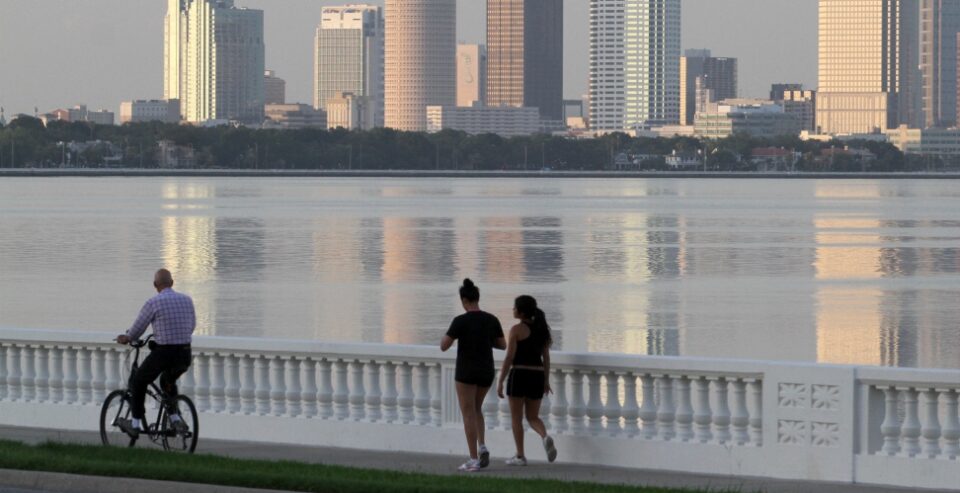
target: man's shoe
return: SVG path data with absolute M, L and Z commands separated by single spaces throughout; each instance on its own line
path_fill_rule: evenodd
M 489 466 L 490 460 L 490 454 L 488 449 L 484 446 L 480 448 L 479 457 L 479 465 L 481 468 L 485 468 Z
M 132 420 L 128 419 L 120 419 L 117 424 L 121 430 L 133 439 L 137 439 L 139 436 L 140 430 L 133 426 Z
M 459 465 L 458 471 L 463 472 L 478 472 L 481 468 L 479 460 L 475 459 L 469 459 L 469 460 L 460 466 Z
M 172 429 L 179 435 L 183 435 L 188 434 L 189 428 L 185 422 L 181 419 L 182 420 L 173 421 L 172 420 L 170 424 Z
M 523 457 L 515 456 L 506 460 L 504 464 L 511 466 L 527 466 L 527 460 Z
M 557 456 L 557 451 L 552 437 L 548 435 L 543 440 L 543 444 L 547 457 L 548 461 L 551 463 L 555 461 Z

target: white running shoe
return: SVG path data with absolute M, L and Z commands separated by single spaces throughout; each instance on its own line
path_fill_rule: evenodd
M 548 461 L 551 463 L 555 461 L 557 456 L 557 450 L 555 446 L 553 438 L 548 435 L 543 438 L 543 443 L 544 449 L 546 453 Z
M 475 459 L 470 459 L 458 467 L 458 471 L 463 472 L 478 472 L 481 468 L 479 460 Z
M 485 468 L 489 466 L 490 460 L 490 455 L 489 451 L 486 446 L 481 446 L 479 450 L 479 464 L 480 468 Z
M 515 456 L 505 461 L 506 465 L 513 466 L 527 466 L 527 460 L 523 457 Z

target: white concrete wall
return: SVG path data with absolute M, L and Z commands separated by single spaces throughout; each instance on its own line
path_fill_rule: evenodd
M 554 394 L 544 401 L 543 415 L 560 449 L 560 461 L 701 473 L 955 489 L 960 482 L 960 420 L 957 415 L 960 372 L 621 355 L 555 353 L 551 375 Z M 200 439 L 209 438 L 465 455 L 465 449 L 453 384 L 454 356 L 432 347 L 210 337 L 196 337 L 192 370 L 181 379 L 181 391 L 193 398 L 201 412 Z M 101 333 L 0 329 L 0 424 L 96 430 L 102 397 L 127 379 L 126 351 Z M 483 406 L 494 455 L 508 456 L 513 452 L 507 404 L 491 395 Z

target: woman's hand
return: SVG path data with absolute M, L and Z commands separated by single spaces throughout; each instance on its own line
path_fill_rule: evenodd
M 499 380 L 497 386 L 497 393 L 498 397 L 502 399 L 505 398 L 504 389 L 504 382 L 501 380 Z
M 544 383 L 544 394 L 552 394 L 553 392 L 549 382 L 549 377 L 545 376 Z

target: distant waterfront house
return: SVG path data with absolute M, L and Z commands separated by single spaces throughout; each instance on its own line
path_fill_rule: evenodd
M 666 157 L 665 160 L 668 167 L 672 169 L 696 169 L 703 165 L 701 158 L 698 154 L 686 152 L 677 153 L 675 150 L 674 153 Z
M 178 146 L 175 142 L 168 140 L 162 140 L 158 142 L 158 152 L 157 161 L 160 168 L 192 168 L 196 166 L 196 161 L 194 149 L 188 146 Z
M 790 149 L 771 147 L 764 147 L 752 149 L 750 160 L 752 164 L 756 166 L 757 170 L 762 172 L 771 171 L 788 171 L 792 170 L 795 164 L 799 161 L 801 154 Z

